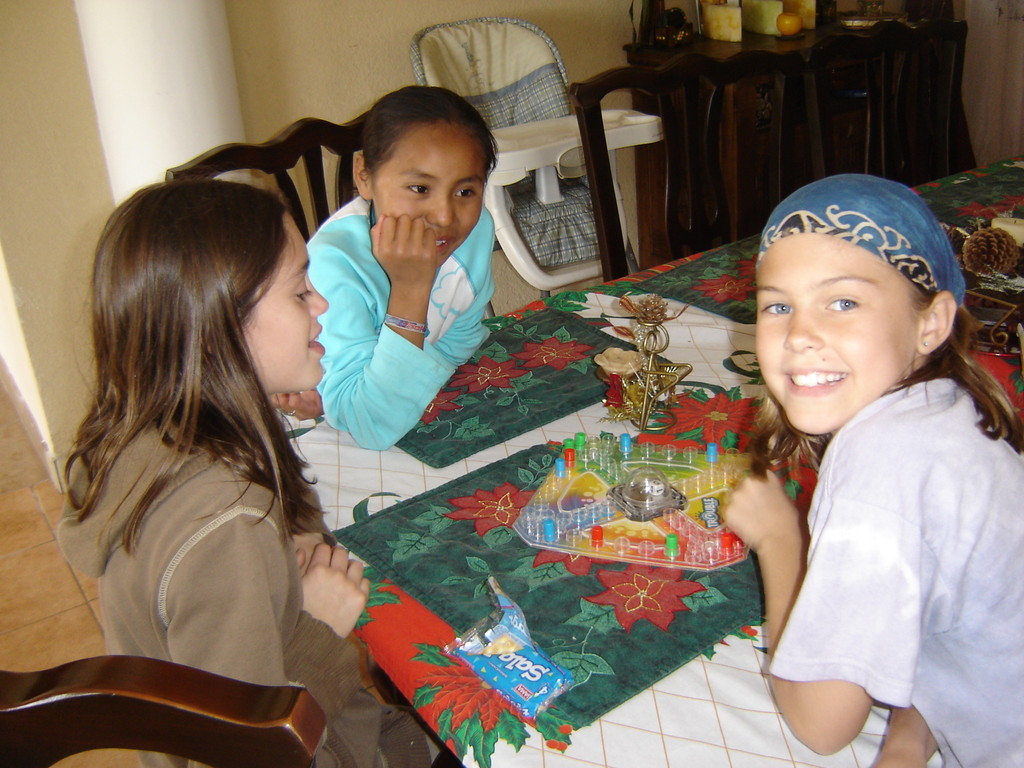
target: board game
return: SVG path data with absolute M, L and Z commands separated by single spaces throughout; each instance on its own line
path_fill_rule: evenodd
M 525 542 L 535 547 L 602 559 L 677 568 L 710 570 L 742 561 L 747 555 L 747 546 L 722 523 L 720 511 L 732 486 L 749 471 L 749 458 L 744 454 L 719 452 L 717 444 L 709 444 L 704 452 L 691 447 L 679 450 L 673 445 L 635 444 L 628 434 L 591 436 L 579 432 L 574 439 L 567 440 L 551 471 L 512 526 Z

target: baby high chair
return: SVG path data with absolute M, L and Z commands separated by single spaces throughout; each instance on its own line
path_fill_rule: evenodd
M 461 94 L 478 109 L 495 136 L 499 158 L 485 190 L 485 205 L 494 218 L 498 245 L 521 277 L 545 295 L 555 289 L 601 276 L 594 219 L 586 180 L 578 124 L 570 112 L 567 94 L 568 82 L 564 64 L 555 44 L 539 27 L 519 19 L 486 17 L 435 25 L 419 31 L 411 42 L 411 59 L 418 84 L 441 86 Z M 615 150 L 661 139 L 660 118 L 632 111 L 607 109 L 603 112 L 610 156 L 614 167 Z M 613 173 L 622 231 L 626 232 L 620 189 Z

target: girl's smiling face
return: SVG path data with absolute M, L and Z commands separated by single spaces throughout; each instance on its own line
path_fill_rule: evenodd
M 446 122 L 414 124 L 402 136 L 387 159 L 371 173 L 366 168 L 361 155 L 355 156 L 355 179 L 360 194 L 364 199 L 372 200 L 378 217 L 384 215 L 398 217 L 404 214 L 413 219 L 421 218 L 434 233 L 437 250 L 437 266 L 441 265 L 466 239 L 479 219 L 487 173 L 483 151 L 477 141 L 462 127 Z
M 756 350 L 764 380 L 794 428 L 811 436 L 835 432 L 870 403 L 884 394 L 921 364 L 929 351 L 946 338 L 934 338 L 928 320 L 929 310 L 918 311 L 916 288 L 894 268 L 864 249 L 835 237 L 819 234 L 797 234 L 778 240 L 766 251 L 758 267 Z
M 287 241 L 276 270 L 247 320 L 245 336 L 261 385 L 268 394 L 301 392 L 314 388 L 322 378 L 323 372 L 320 362 L 325 348 L 316 340 L 322 328 L 316 319 L 328 308 L 327 302 L 310 284 L 307 273 L 309 261 L 305 242 L 291 218 L 286 216 Z

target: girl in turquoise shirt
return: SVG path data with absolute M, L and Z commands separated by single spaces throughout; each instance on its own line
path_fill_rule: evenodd
M 305 418 L 322 411 L 331 427 L 348 431 L 362 448 L 389 448 L 411 429 L 456 368 L 472 355 L 488 333 L 481 322 L 494 290 L 490 264 L 494 241 L 493 222 L 482 206 L 484 186 L 495 161 L 495 145 L 485 123 L 473 107 L 457 95 L 439 87 L 409 86 L 382 97 L 369 112 L 364 129 L 364 149 L 354 160 L 354 174 L 359 196 L 329 219 L 309 242 L 311 280 L 331 306 L 322 318 L 325 374 L 317 392 L 280 398 L 282 408 Z

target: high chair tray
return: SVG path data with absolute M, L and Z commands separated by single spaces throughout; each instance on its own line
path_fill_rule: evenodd
M 582 155 L 579 151 L 567 159 L 565 154 L 582 147 L 577 119 L 572 115 L 563 117 L 519 124 L 493 130 L 498 150 L 497 163 L 488 180 L 491 185 L 507 186 L 522 179 L 530 172 L 546 166 L 568 165 L 582 167 Z M 607 142 L 609 150 L 659 141 L 663 136 L 660 117 L 626 109 L 609 109 L 603 111 Z

